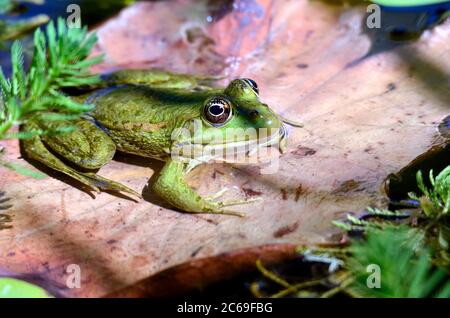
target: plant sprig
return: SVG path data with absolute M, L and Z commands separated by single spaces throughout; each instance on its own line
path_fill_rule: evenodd
M 425 185 L 421 171 L 418 171 L 416 177 L 418 186 L 423 195 L 420 197 L 413 193 L 409 193 L 409 196 L 413 199 L 417 200 L 421 203 L 421 207 L 427 217 L 431 219 L 436 219 L 450 215 L 450 166 L 448 166 L 435 177 L 433 175 L 433 170 L 430 170 L 429 175 L 429 179 L 432 187 L 429 190 Z
M 101 62 L 104 56 L 99 56 L 88 59 L 93 47 L 97 40 L 95 33 L 88 35 L 87 28 L 67 28 L 64 19 L 59 17 L 56 28 L 53 22 L 48 23 L 44 34 L 41 30 L 37 29 L 34 34 L 34 52 L 28 72 L 24 71 L 23 50 L 21 44 L 17 41 L 12 45 L 11 54 L 12 73 L 10 79 L 7 78 L 0 66 L 0 85 L 2 96 L 0 103 L 0 139 L 13 138 L 29 138 L 37 134 L 45 134 L 45 131 L 36 131 L 32 133 L 22 133 L 10 134 L 9 131 L 12 127 L 23 124 L 35 114 L 42 111 L 57 112 L 59 116 L 49 116 L 48 120 L 60 120 L 68 116 L 78 115 L 91 109 L 91 105 L 81 104 L 68 97 L 59 90 L 63 88 L 97 84 L 100 80 L 99 75 L 92 75 L 88 68 Z
M 352 243 L 352 256 L 347 260 L 346 265 L 354 278 L 353 282 L 350 287 L 357 295 L 365 297 L 421 297 L 450 297 L 450 281 L 444 269 L 433 267 L 429 246 L 421 246 L 420 252 L 416 244 L 421 242 L 423 233 L 405 226 L 396 227 L 392 226 L 381 230 L 377 230 L 372 228 L 368 230 L 366 240 Z M 367 269 L 370 264 L 376 264 L 380 271 L 380 288 L 370 288 L 367 284 L 367 280 L 370 274 Z
M 320 277 L 298 282 L 289 282 L 280 275 L 273 272 L 257 263 L 257 267 L 265 279 L 281 286 L 283 289 L 269 297 L 285 297 L 291 295 L 299 297 L 332 297 L 339 293 L 344 293 L 352 297 L 450 297 L 450 278 L 449 273 L 450 255 L 449 251 L 450 235 L 449 209 L 450 205 L 450 165 L 434 177 L 432 170 L 429 174 L 430 187 L 426 187 L 421 171 L 417 172 L 417 183 L 422 195 L 410 193 L 409 197 L 418 202 L 413 206 L 420 210 L 415 212 L 399 210 L 393 211 L 369 207 L 359 218 L 348 214 L 345 221 L 333 221 L 333 224 L 344 231 L 363 234 L 359 236 L 350 236 L 349 245 L 332 248 L 306 247 L 297 248 L 302 257 L 305 262 L 330 264 L 329 270 Z M 378 266 L 380 285 L 373 288 L 367 284 L 372 272 L 367 270 L 374 265 Z M 256 281 L 250 289 L 256 297 L 268 296 Z M 409 225 L 417 216 L 419 220 L 414 226 L 400 225 L 398 221 L 406 218 Z M 325 286 L 329 289 L 320 294 Z

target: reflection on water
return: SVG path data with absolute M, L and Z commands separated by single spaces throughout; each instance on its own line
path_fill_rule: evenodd
M 68 6 L 72 4 L 80 5 L 82 23 L 91 27 L 101 22 L 114 15 L 127 5 L 136 1 L 130 0 L 98 0 L 94 1 L 90 0 L 45 0 L 43 5 L 30 2 L 26 2 L 22 3 L 11 12 L 7 14 L 0 14 L 0 20 L 11 22 L 28 19 L 44 14 L 54 20 L 60 16 L 67 17 L 73 12 L 67 12 Z M 6 73 L 10 73 L 10 56 L 9 52 L 11 43 L 0 43 L 0 65 Z M 22 39 L 25 52 L 25 61 L 29 60 L 31 54 L 33 49 L 32 36 L 30 35 Z
M 98 0 L 94 1 L 90 0 L 45 0 L 44 4 L 40 5 L 31 3 L 24 3 L 20 15 L 12 16 L 8 18 L 25 18 L 34 16 L 38 14 L 46 14 L 53 19 L 59 16 L 68 16 L 67 7 L 71 4 L 76 4 L 80 6 L 81 10 L 81 17 L 84 24 L 93 25 L 100 22 L 116 13 L 125 6 L 133 2 L 129 0 Z

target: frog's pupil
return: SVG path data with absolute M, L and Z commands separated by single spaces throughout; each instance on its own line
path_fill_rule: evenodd
M 225 123 L 231 116 L 232 111 L 230 103 L 226 100 L 222 98 L 215 98 L 210 100 L 204 109 L 204 113 L 205 119 L 215 126 L 217 126 Z
M 216 116 L 220 116 L 222 113 L 223 115 L 224 109 L 222 105 L 220 105 L 215 104 L 213 105 L 209 108 L 209 112 L 213 115 Z

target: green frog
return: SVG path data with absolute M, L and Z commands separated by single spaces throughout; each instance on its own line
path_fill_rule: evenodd
M 24 152 L 30 158 L 38 161 L 77 180 L 94 191 L 118 191 L 140 196 L 137 192 L 121 184 L 100 176 L 94 172 L 109 162 L 117 151 L 165 161 L 164 166 L 153 186 L 155 192 L 173 206 L 185 212 L 241 215 L 233 211 L 227 210 L 227 206 L 249 202 L 243 201 L 223 202 L 216 200 L 223 192 L 207 197 L 201 196 L 186 183 L 185 177 L 194 167 L 224 157 L 224 153 L 230 152 L 249 153 L 249 145 L 255 145 L 255 149 L 277 145 L 283 152 L 287 136 L 284 122 L 294 125 L 298 125 L 277 114 L 259 99 L 259 90 L 255 81 L 246 78 L 233 80 L 225 87 L 215 87 L 211 78 L 153 70 L 123 70 L 104 76 L 102 86 L 74 97 L 78 101 L 94 105 L 93 109 L 80 118 L 51 121 L 44 120 L 38 116 L 21 128 L 25 131 L 57 130 L 62 127 L 75 126 L 75 130 L 66 134 L 40 135 L 23 141 Z M 241 133 L 243 129 L 250 129 L 254 134 Z M 238 134 L 228 134 L 237 130 Z

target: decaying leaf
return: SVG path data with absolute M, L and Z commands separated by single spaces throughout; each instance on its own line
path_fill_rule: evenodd
M 226 76 L 224 83 L 235 77 L 246 76 L 258 82 L 262 99 L 283 116 L 304 123 L 304 128 L 291 128 L 288 152 L 281 157 L 277 174 L 263 175 L 257 166 L 205 165 L 194 170 L 188 181 L 202 193 L 213 193 L 225 187 L 230 188 L 227 198 L 262 197 L 262 201 L 240 207 L 246 218 L 184 214 L 173 210 L 151 193 L 146 184 L 151 183 L 163 164 L 150 160 L 122 155 L 100 170 L 100 174 L 143 192 L 144 200 L 138 202 L 106 193 L 93 197 L 62 176 L 46 170 L 52 176 L 38 181 L 1 169 L 0 187 L 12 198 L 13 229 L 0 231 L 0 267 L 19 273 L 36 273 L 63 284 L 72 275 L 65 270 L 69 264 L 78 264 L 81 270 L 81 289 L 61 289 L 66 296 L 102 296 L 121 289 L 173 266 L 204 258 L 220 263 L 224 255 L 234 255 L 236 263 L 244 255 L 237 250 L 256 251 L 260 246 L 276 244 L 327 244 L 339 240 L 338 230 L 330 223 L 349 211 L 359 212 L 368 206 L 385 207 L 387 200 L 381 186 L 387 176 L 399 170 L 431 147 L 445 145 L 447 141 L 438 133 L 438 125 L 449 112 L 450 93 L 448 79 L 450 72 L 449 54 L 450 20 L 424 33 L 418 41 L 395 46 L 363 58 L 371 49 L 371 39 L 363 27 L 365 8 L 331 6 L 318 1 L 243 1 L 232 10 L 211 15 L 201 1 L 146 2 L 133 5 L 99 28 L 100 41 L 96 50 L 107 54 L 101 72 L 126 67 L 156 67 L 177 71 Z M 9 151 L 4 159 L 23 164 L 17 141 L 1 142 Z M 225 269 L 218 266 L 206 266 L 205 283 Z

